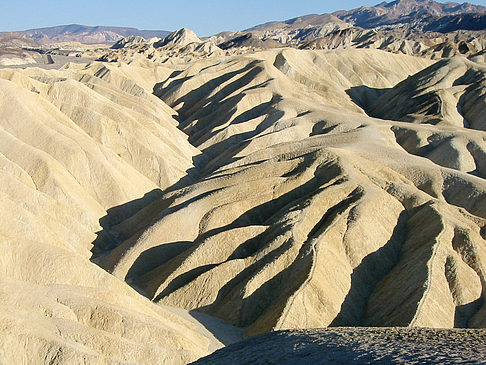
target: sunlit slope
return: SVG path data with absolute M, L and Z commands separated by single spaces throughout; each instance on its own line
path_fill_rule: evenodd
M 473 167 L 459 168 L 461 159 L 467 158 L 481 171 L 481 159 L 460 155 L 448 155 L 450 163 L 441 163 L 432 155 L 422 156 L 409 150 L 403 135 L 426 134 L 459 136 L 468 144 L 477 146 L 476 154 L 485 153 L 485 133 L 452 126 L 418 126 L 409 123 L 370 118 L 365 112 L 367 106 L 398 83 L 430 66 L 429 60 L 369 50 L 330 52 L 275 50 L 248 55 L 194 62 L 182 72 L 156 85 L 154 92 L 179 113 L 180 127 L 208 158 L 198 182 L 165 194 L 149 207 L 115 228 L 128 239 L 100 260 L 102 267 L 142 289 L 157 302 L 208 312 L 247 329 L 247 335 L 276 329 L 322 327 L 335 325 L 422 326 L 438 327 L 485 326 L 483 301 L 485 269 L 482 258 L 485 254 L 486 183 L 480 174 L 472 173 Z
M 7 362 L 184 363 L 207 354 L 220 344 L 192 320 L 165 305 L 206 312 L 245 329 L 247 336 L 277 329 L 352 326 L 486 327 L 484 302 L 486 239 L 486 135 L 480 124 L 483 66 L 480 60 L 452 59 L 434 64 L 431 60 L 373 50 L 317 51 L 282 49 L 224 57 L 212 56 L 168 67 L 142 59 L 126 64 L 96 62 L 89 65 L 67 65 L 61 70 L 0 70 L 0 204 L 1 262 L 2 350 Z M 457 112 L 469 123 L 457 123 L 456 113 L 440 114 L 438 123 L 431 123 L 420 102 L 423 93 L 440 96 L 449 109 L 461 105 Z
M 161 194 L 161 190 L 187 176 L 186 170 L 193 168 L 192 158 L 199 152 L 188 144 L 186 136 L 176 128 L 172 110 L 143 87 L 148 71 L 154 80 L 161 71 L 93 64 L 89 66 L 69 66 L 60 71 L 24 70 L 0 70 L 0 207 L 2 211 L 0 219 L 0 270 L 1 324 L 0 343 L 1 363 L 49 363 L 186 363 L 212 351 L 215 345 L 193 322 L 164 308 L 157 307 L 123 282 L 115 278 L 90 261 L 92 245 L 103 225 L 114 224 L 125 219 Z M 108 246 L 116 241 L 116 236 L 103 242 Z

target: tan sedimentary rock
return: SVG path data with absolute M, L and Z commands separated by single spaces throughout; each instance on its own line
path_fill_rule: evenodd
M 195 63 L 178 75 L 158 84 L 154 92 L 176 110 L 189 140 L 210 159 L 197 182 L 180 190 L 167 193 L 139 216 L 139 220 L 152 221 L 100 260 L 100 264 L 116 276 L 134 283 L 157 302 L 208 312 L 247 329 L 247 335 L 278 329 L 320 327 L 339 325 L 387 325 L 439 327 L 484 326 L 481 315 L 485 269 L 480 258 L 484 253 L 484 231 L 486 184 L 476 171 L 483 171 L 481 155 L 486 151 L 483 133 L 458 127 L 427 126 L 370 118 L 364 110 L 391 86 L 429 67 L 432 61 L 370 50 L 331 52 L 276 50 L 229 58 L 224 62 L 208 60 Z M 440 150 L 427 135 L 442 139 L 451 134 L 465 146 L 474 146 L 474 153 L 463 147 L 445 163 L 438 158 Z M 428 143 L 428 154 L 423 157 L 419 149 Z M 390 113 L 398 109 L 390 104 Z
M 124 63 L 67 64 L 60 70 L 0 70 L 0 181 L 1 285 L 1 353 L 7 362 L 185 363 L 207 354 L 222 344 L 186 313 L 193 309 L 224 319 L 250 335 L 280 329 L 344 326 L 486 327 L 484 305 L 486 238 L 486 137 L 480 117 L 483 105 L 481 60 L 457 58 L 437 63 L 428 59 L 371 50 L 314 51 L 290 49 L 276 49 L 253 53 L 172 60 L 163 64 L 145 59 L 145 54 Z M 431 124 L 426 103 L 439 95 L 443 103 L 436 124 Z M 418 99 L 424 93 L 430 94 L 422 105 Z M 463 115 L 470 125 L 456 122 Z M 180 312 L 166 305 L 184 308 Z
M 193 167 L 192 158 L 199 152 L 187 142 L 187 137 L 177 129 L 172 110 L 144 88 L 151 75 L 155 81 L 158 71 L 93 64 L 89 66 L 71 65 L 60 71 L 26 70 L 0 70 L 0 205 L 2 212 L 0 219 L 0 308 L 0 362 L 8 364 L 29 363 L 35 364 L 54 363 L 187 363 L 222 345 L 191 317 L 155 305 L 131 288 L 90 261 L 92 244 L 104 224 L 113 224 L 125 219 L 159 195 L 161 190 L 179 181 Z M 103 241 L 107 246 L 116 242 L 117 238 L 108 234 Z

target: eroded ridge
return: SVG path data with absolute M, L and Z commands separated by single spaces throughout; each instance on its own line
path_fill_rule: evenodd
M 372 118 L 366 115 L 365 106 L 377 102 L 385 90 L 414 74 L 423 75 L 430 61 L 376 51 L 326 52 L 283 50 L 229 58 L 223 62 L 200 61 L 156 86 L 154 92 L 179 113 L 180 128 L 188 134 L 190 142 L 202 152 L 205 159 L 196 183 L 165 194 L 151 206 L 120 227 L 127 235 L 125 241 L 100 261 L 101 266 L 146 292 L 154 301 L 209 313 L 246 329 L 248 335 L 279 329 L 353 325 L 381 326 L 484 327 L 484 267 L 480 258 L 485 251 L 484 231 L 486 184 L 482 177 L 459 166 L 465 155 L 449 156 L 448 164 L 440 163 L 430 154 L 423 158 L 420 153 L 413 153 L 400 136 L 434 129 L 435 135 L 449 134 L 457 135 L 484 151 L 483 132 L 471 131 L 461 126 L 439 125 L 424 128 L 405 122 Z M 131 231 L 126 227 L 143 220 Z

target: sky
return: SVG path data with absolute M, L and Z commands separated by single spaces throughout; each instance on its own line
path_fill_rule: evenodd
M 228 30 L 232 31 L 241 30 L 266 22 L 276 20 L 283 20 L 307 14 L 320 14 L 343 9 L 352 9 L 361 6 L 374 6 L 382 0 L 283 0 L 279 1 L 261 0 L 189 0 L 183 1 L 163 0 L 122 0 L 114 1 L 92 0 L 50 0 L 46 1 L 38 0 L 0 0 L 0 31 L 11 31 L 69 24 L 98 25 L 135 27 L 139 29 L 174 30 L 184 27 L 191 29 L 201 36 L 206 36 Z M 486 0 L 470 0 L 471 3 L 486 6 Z

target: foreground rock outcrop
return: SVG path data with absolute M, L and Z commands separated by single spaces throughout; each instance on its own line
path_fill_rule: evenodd
M 253 363 L 276 364 L 305 364 L 309 363 L 318 364 L 368 364 L 372 363 L 385 364 L 421 363 L 432 364 L 450 364 L 467 363 L 476 364 L 481 363 L 486 355 L 486 347 L 484 343 L 485 330 L 444 330 L 389 328 L 385 329 L 373 328 L 366 329 L 358 328 L 294 331 L 285 331 L 262 335 L 228 347 L 198 361 L 193 364 L 246 364 Z

